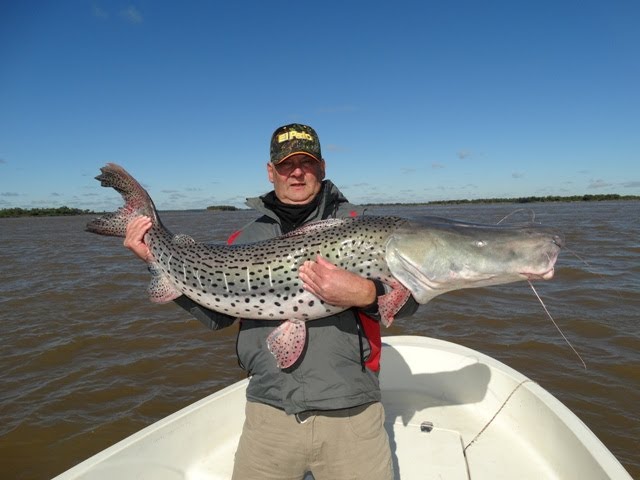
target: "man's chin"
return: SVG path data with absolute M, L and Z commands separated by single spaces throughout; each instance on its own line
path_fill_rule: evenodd
M 287 196 L 290 201 L 294 203 L 298 203 L 302 204 L 307 203 L 312 200 L 314 194 L 303 187 L 300 188 L 290 188 Z

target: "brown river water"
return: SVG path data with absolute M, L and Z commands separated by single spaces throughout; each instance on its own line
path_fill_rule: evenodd
M 145 291 L 149 276 L 144 265 L 122 246 L 122 239 L 102 237 L 83 232 L 89 216 L 0 219 L 0 479 L 47 479 L 159 419 L 245 376 L 235 359 L 235 326 L 220 332 L 209 331 L 174 304 L 154 305 L 147 300 Z M 539 383 L 575 412 L 619 459 L 635 479 L 640 476 L 640 202 L 528 204 L 528 211 L 509 217 L 522 222 L 535 213 L 535 221 L 556 227 L 566 238 L 567 247 L 561 254 L 553 281 L 537 283 L 536 288 L 560 327 L 587 364 L 586 370 L 549 319 L 526 283 L 448 293 L 421 307 L 413 317 L 398 321 L 382 335 L 423 335 L 456 342 L 493 356 Z M 162 220 L 175 233 L 188 233 L 201 242 L 223 241 L 229 233 L 255 216 L 255 211 L 223 212 L 161 212 Z M 496 223 L 522 205 L 470 205 L 464 206 L 371 208 L 371 214 L 410 216 L 435 215 L 480 223 Z

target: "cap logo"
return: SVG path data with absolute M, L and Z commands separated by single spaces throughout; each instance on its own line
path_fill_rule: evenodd
M 278 135 L 277 139 L 278 143 L 282 143 L 286 141 L 297 139 L 301 139 L 309 141 L 314 141 L 313 137 L 309 133 L 292 130 Z

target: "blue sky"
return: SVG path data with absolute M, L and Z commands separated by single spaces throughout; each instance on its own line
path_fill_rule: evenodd
M 100 210 L 120 206 L 120 197 L 93 179 L 103 164 L 114 161 L 128 170 L 145 186 L 160 209 L 202 208 L 215 204 L 243 205 L 244 199 L 270 190 L 266 175 L 270 134 L 279 125 L 294 122 L 309 123 L 319 132 L 329 176 L 353 202 L 420 202 L 445 199 L 617 193 L 640 195 L 640 3 L 633 1 L 404 1 L 384 2 L 351 0 L 312 2 L 250 1 L 241 2 L 140 0 L 132 1 L 1 2 L 0 6 L 0 208 L 66 206 Z

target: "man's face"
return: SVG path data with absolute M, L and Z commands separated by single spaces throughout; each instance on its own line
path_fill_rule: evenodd
M 302 154 L 297 154 L 275 165 L 270 162 L 267 164 L 269 181 L 273 183 L 276 196 L 282 202 L 286 204 L 294 204 L 303 205 L 312 201 L 320 190 L 325 173 L 325 165 L 324 160 L 318 161 L 308 155 Z

